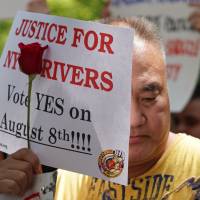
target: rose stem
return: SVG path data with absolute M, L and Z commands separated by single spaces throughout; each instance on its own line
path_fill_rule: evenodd
M 31 98 L 32 84 L 33 79 L 31 75 L 27 76 L 29 77 L 28 88 L 28 102 L 27 117 L 27 125 L 28 129 L 26 130 L 28 130 L 27 135 L 28 149 L 30 149 L 30 134 L 29 136 L 30 128 L 30 110 Z

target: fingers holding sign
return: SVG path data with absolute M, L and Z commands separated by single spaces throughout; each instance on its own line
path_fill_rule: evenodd
M 36 173 L 40 173 L 40 167 L 39 160 L 35 154 L 30 150 L 26 149 L 22 149 L 12 154 L 6 159 L 1 161 L 0 164 L 0 193 L 4 193 L 16 195 L 20 195 L 24 194 L 26 190 L 30 187 L 33 179 L 33 175 Z
M 189 17 L 189 20 L 193 28 L 199 31 L 200 31 L 200 3 L 190 3 L 189 5 L 197 10 L 193 10 L 195 11 L 193 12 L 192 13 Z

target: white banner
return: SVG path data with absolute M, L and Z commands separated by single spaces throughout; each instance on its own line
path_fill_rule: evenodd
M 40 76 L 38 75 L 33 82 L 31 113 L 31 122 L 30 133 L 31 147 L 37 154 L 43 164 L 78 172 L 123 184 L 127 184 L 128 164 L 128 152 L 130 128 L 131 77 L 132 72 L 132 45 L 133 31 L 127 28 L 122 28 L 91 22 L 87 22 L 46 15 L 23 12 L 19 12 L 15 19 L 7 42 L 0 61 L 0 83 L 1 87 L 0 94 L 0 135 L 1 141 L 0 146 L 0 150 L 9 153 L 11 153 L 22 147 L 27 147 L 27 140 L 26 115 L 27 111 L 27 76 L 20 71 L 17 61 L 20 51 L 18 47 L 18 43 L 22 42 L 26 44 L 34 42 L 38 42 L 43 46 L 48 44 L 49 48 L 45 50 L 43 64 L 44 69 Z
M 160 30 L 165 46 L 167 61 L 168 79 L 171 110 L 171 112 L 178 112 L 182 110 L 189 100 L 197 83 L 199 71 L 200 53 L 200 33 L 192 30 L 191 26 L 188 20 L 190 14 L 194 9 L 188 5 L 188 0 L 183 1 L 175 0 L 163 0 L 165 1 L 157 0 L 149 0 L 145 1 L 135 0 L 113 0 L 111 7 L 111 12 L 113 16 L 118 16 L 129 17 L 135 15 L 144 16 L 148 18 L 157 24 Z

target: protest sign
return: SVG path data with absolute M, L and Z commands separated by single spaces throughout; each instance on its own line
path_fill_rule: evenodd
M 87 22 L 59 17 L 25 12 L 19 12 L 14 21 L 5 47 L 0 62 L 0 83 L 1 87 L 0 96 L 0 135 L 1 139 L 0 146 L 0 150 L 9 153 L 11 153 L 22 147 L 27 147 L 27 129 L 26 124 L 27 102 L 27 76 L 20 72 L 17 61 L 19 57 L 19 50 L 18 43 L 22 42 L 26 44 L 34 42 L 39 42 L 42 46 L 49 45 L 43 56 L 43 71 L 33 82 L 31 110 L 31 119 L 30 134 L 31 148 L 39 156 L 40 160 L 43 164 L 65 169 L 90 175 L 123 184 L 127 184 L 128 164 L 128 152 L 130 128 L 131 77 L 132 72 L 132 59 L 133 31 L 127 28 L 122 28 L 91 22 Z
M 112 16 L 117 16 L 130 17 L 134 15 L 142 16 L 146 17 L 152 21 L 159 27 L 164 43 L 166 53 L 166 57 L 168 76 L 168 80 L 171 112 L 178 112 L 182 110 L 189 100 L 197 83 L 199 71 L 200 53 L 200 44 L 199 35 L 200 33 L 193 30 L 188 20 L 189 15 L 190 15 L 194 8 L 189 6 L 188 7 L 188 3 L 193 1 L 181 0 L 183 1 L 175 0 L 172 1 L 168 0 L 163 1 L 159 0 L 136 1 L 138 0 L 113 0 L 110 8 Z

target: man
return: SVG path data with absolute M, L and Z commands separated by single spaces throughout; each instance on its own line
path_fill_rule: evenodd
M 193 192 L 192 187 L 197 180 L 194 179 L 200 175 L 198 167 L 200 163 L 200 145 L 199 141 L 186 135 L 169 133 L 170 120 L 169 113 L 169 104 L 166 81 L 165 62 L 165 58 L 162 46 L 159 37 L 157 36 L 155 27 L 143 20 L 136 20 L 131 21 L 121 20 L 111 23 L 114 25 L 134 28 L 135 32 L 133 56 L 132 94 L 131 127 L 129 150 L 129 185 L 126 187 L 86 176 L 69 173 L 70 172 L 59 171 L 57 186 L 57 191 L 56 195 L 57 199 L 133 199 L 137 200 L 148 199 L 161 199 L 165 197 L 178 200 L 183 199 L 188 199 L 194 197 L 197 193 L 197 188 Z
M 169 103 L 166 80 L 165 55 L 160 40 L 155 27 L 150 23 L 141 19 L 135 18 L 131 20 L 122 19 L 110 22 L 109 23 L 116 26 L 133 28 L 135 30 L 133 56 L 132 93 L 131 124 L 131 129 L 129 145 L 129 182 L 128 186 L 124 186 L 95 178 L 62 170 L 58 170 L 58 175 L 55 200 L 124 200 L 148 200 L 173 199 L 178 200 L 187 199 L 198 199 L 199 191 L 199 185 L 198 178 L 200 175 L 200 144 L 199 140 L 183 134 L 174 134 L 169 131 L 170 121 Z M 0 193 L 4 193 L 21 194 L 29 187 L 33 174 L 38 172 L 38 160 L 36 155 L 29 150 L 24 149 L 12 154 L 7 160 L 0 162 L 0 173 L 4 172 L 3 178 L 0 178 Z
M 200 138 L 200 88 L 198 84 L 193 95 L 191 99 L 182 112 L 178 113 L 174 113 L 173 116 L 175 127 L 175 131 L 178 132 L 184 132 L 195 137 Z

